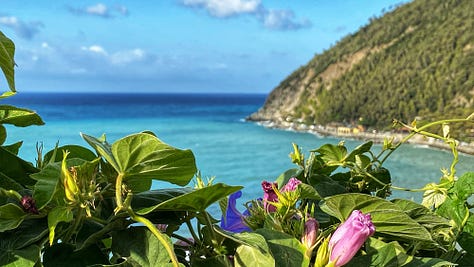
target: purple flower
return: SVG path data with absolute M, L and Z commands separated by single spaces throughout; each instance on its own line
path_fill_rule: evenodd
M 244 217 L 236 207 L 236 200 L 242 196 L 242 191 L 237 191 L 229 196 L 226 212 L 225 216 L 222 216 L 220 225 L 222 229 L 232 232 L 239 233 L 244 231 L 248 231 L 252 230 L 244 223 L 243 217 Z
M 277 183 L 271 183 L 263 180 L 262 184 L 262 188 L 264 192 L 264 195 L 263 199 L 264 203 L 264 207 L 267 212 L 274 212 L 276 211 L 276 207 L 269 202 L 278 202 L 278 197 L 274 190 L 274 186 L 275 188 L 277 187 Z
M 370 214 L 364 214 L 358 210 L 354 210 L 346 221 L 338 227 L 332 236 L 329 242 L 329 249 L 331 250 L 330 261 L 334 263 L 336 267 L 342 266 L 349 262 L 353 257 L 357 253 L 368 237 L 374 234 L 375 228 L 371 220 Z
M 286 185 L 282 188 L 281 192 L 290 192 L 295 191 L 298 185 L 302 183 L 301 181 L 294 177 L 293 177 L 291 178 L 290 178 Z
M 301 239 L 301 243 L 306 246 L 307 250 L 312 248 L 316 242 L 318 233 L 319 224 L 315 218 L 309 217 L 306 221 L 304 227 L 304 233 Z

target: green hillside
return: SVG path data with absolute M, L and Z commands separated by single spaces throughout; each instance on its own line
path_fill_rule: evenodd
M 263 108 L 249 118 L 256 120 L 286 120 L 303 119 L 306 123 L 325 124 L 332 122 L 361 123 L 368 127 L 380 129 L 389 127 L 394 118 L 409 122 L 416 118 L 431 120 L 442 117 L 466 116 L 474 111 L 474 0 L 416 0 L 386 13 L 381 17 L 371 19 L 370 23 L 355 33 L 344 38 L 330 49 L 316 56 L 306 65 L 295 71 L 275 88 L 269 96 Z M 471 134 L 466 125 L 460 134 L 465 137 Z

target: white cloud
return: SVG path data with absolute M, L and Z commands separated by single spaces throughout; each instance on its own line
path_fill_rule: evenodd
M 244 14 L 248 14 L 254 16 L 265 28 L 273 30 L 296 30 L 313 26 L 307 18 L 301 21 L 298 21 L 293 11 L 288 9 L 283 10 L 269 9 L 263 6 L 260 0 L 181 0 L 181 2 L 184 6 L 205 9 L 212 17 L 223 18 Z
M 94 45 L 89 47 L 89 51 L 95 52 L 95 53 L 107 55 L 107 53 L 102 47 L 97 45 Z
M 116 16 L 114 15 L 121 15 L 125 16 L 129 14 L 127 7 L 121 5 L 110 7 L 102 3 L 98 3 L 96 4 L 84 7 L 69 7 L 68 10 L 72 13 L 78 15 L 83 15 L 96 16 L 104 18 L 112 18 Z
M 262 11 L 261 18 L 264 27 L 271 29 L 278 30 L 295 30 L 303 28 L 310 27 L 312 23 L 307 19 L 300 22 L 295 21 L 295 15 L 293 11 L 289 10 L 278 10 L 272 9 L 270 10 L 266 10 Z
M 213 16 L 220 17 L 227 17 L 240 14 L 247 13 L 252 13 L 257 11 L 260 5 L 260 0 L 183 0 L 182 3 L 186 6 L 197 7 L 206 9 L 209 14 Z
M 92 6 L 86 7 L 85 12 L 92 15 L 103 16 L 108 16 L 108 10 L 107 6 L 101 3 L 99 3 L 97 4 Z
M 26 39 L 31 39 L 35 36 L 34 35 L 38 33 L 43 25 L 42 23 L 37 21 L 31 22 L 25 22 L 21 20 L 14 16 L 1 16 L 0 19 L 0 25 L 13 29 L 16 34 L 20 37 Z
M 84 51 L 89 51 L 94 53 L 103 55 L 107 56 L 108 54 L 104 48 L 98 45 L 91 45 L 93 46 L 86 47 L 84 46 L 80 48 Z
M 134 49 L 132 50 L 120 51 L 111 55 L 110 60 L 111 63 L 117 65 L 121 65 L 144 60 L 146 56 L 145 51 L 141 49 Z

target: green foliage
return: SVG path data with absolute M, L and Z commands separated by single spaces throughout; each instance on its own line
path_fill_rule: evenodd
M 10 91 L 3 94 L 1 98 L 10 96 L 15 93 L 14 70 L 15 62 L 14 60 L 15 46 L 12 40 L 7 37 L 0 31 L 0 67 L 8 83 Z

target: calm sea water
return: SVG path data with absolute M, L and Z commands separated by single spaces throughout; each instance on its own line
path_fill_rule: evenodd
M 175 147 L 192 149 L 196 157 L 198 168 L 204 177 L 216 177 L 214 181 L 235 185 L 244 185 L 243 201 L 262 196 L 260 184 L 262 180 L 273 180 L 286 169 L 293 167 L 288 156 L 292 149 L 292 142 L 299 144 L 305 153 L 326 143 L 337 144 L 341 139 L 319 137 L 311 134 L 264 128 L 254 123 L 245 122 L 244 118 L 262 106 L 266 95 L 216 94 L 45 94 L 22 93 L 2 101 L 1 105 L 7 103 L 35 110 L 41 115 L 47 125 L 25 128 L 7 127 L 8 134 L 7 143 L 11 143 L 21 140 L 25 141 L 19 155 L 33 163 L 36 156 L 35 147 L 37 142 L 42 142 L 46 151 L 50 151 L 59 140 L 60 145 L 70 144 L 87 145 L 80 137 L 80 132 L 95 136 L 105 133 L 110 143 L 129 134 L 146 130 L 150 130 L 156 133 L 160 139 Z M 449 152 L 420 147 L 406 145 L 393 154 L 386 164 L 392 174 L 394 184 L 402 187 L 419 188 L 429 182 L 438 181 L 441 168 L 448 168 L 452 158 Z M 461 155 L 457 170 L 459 174 L 474 170 L 474 157 Z M 394 196 L 420 199 L 419 195 L 394 191 Z M 348 140 L 345 143 L 352 149 L 361 142 Z M 155 187 L 165 186 L 156 182 Z

